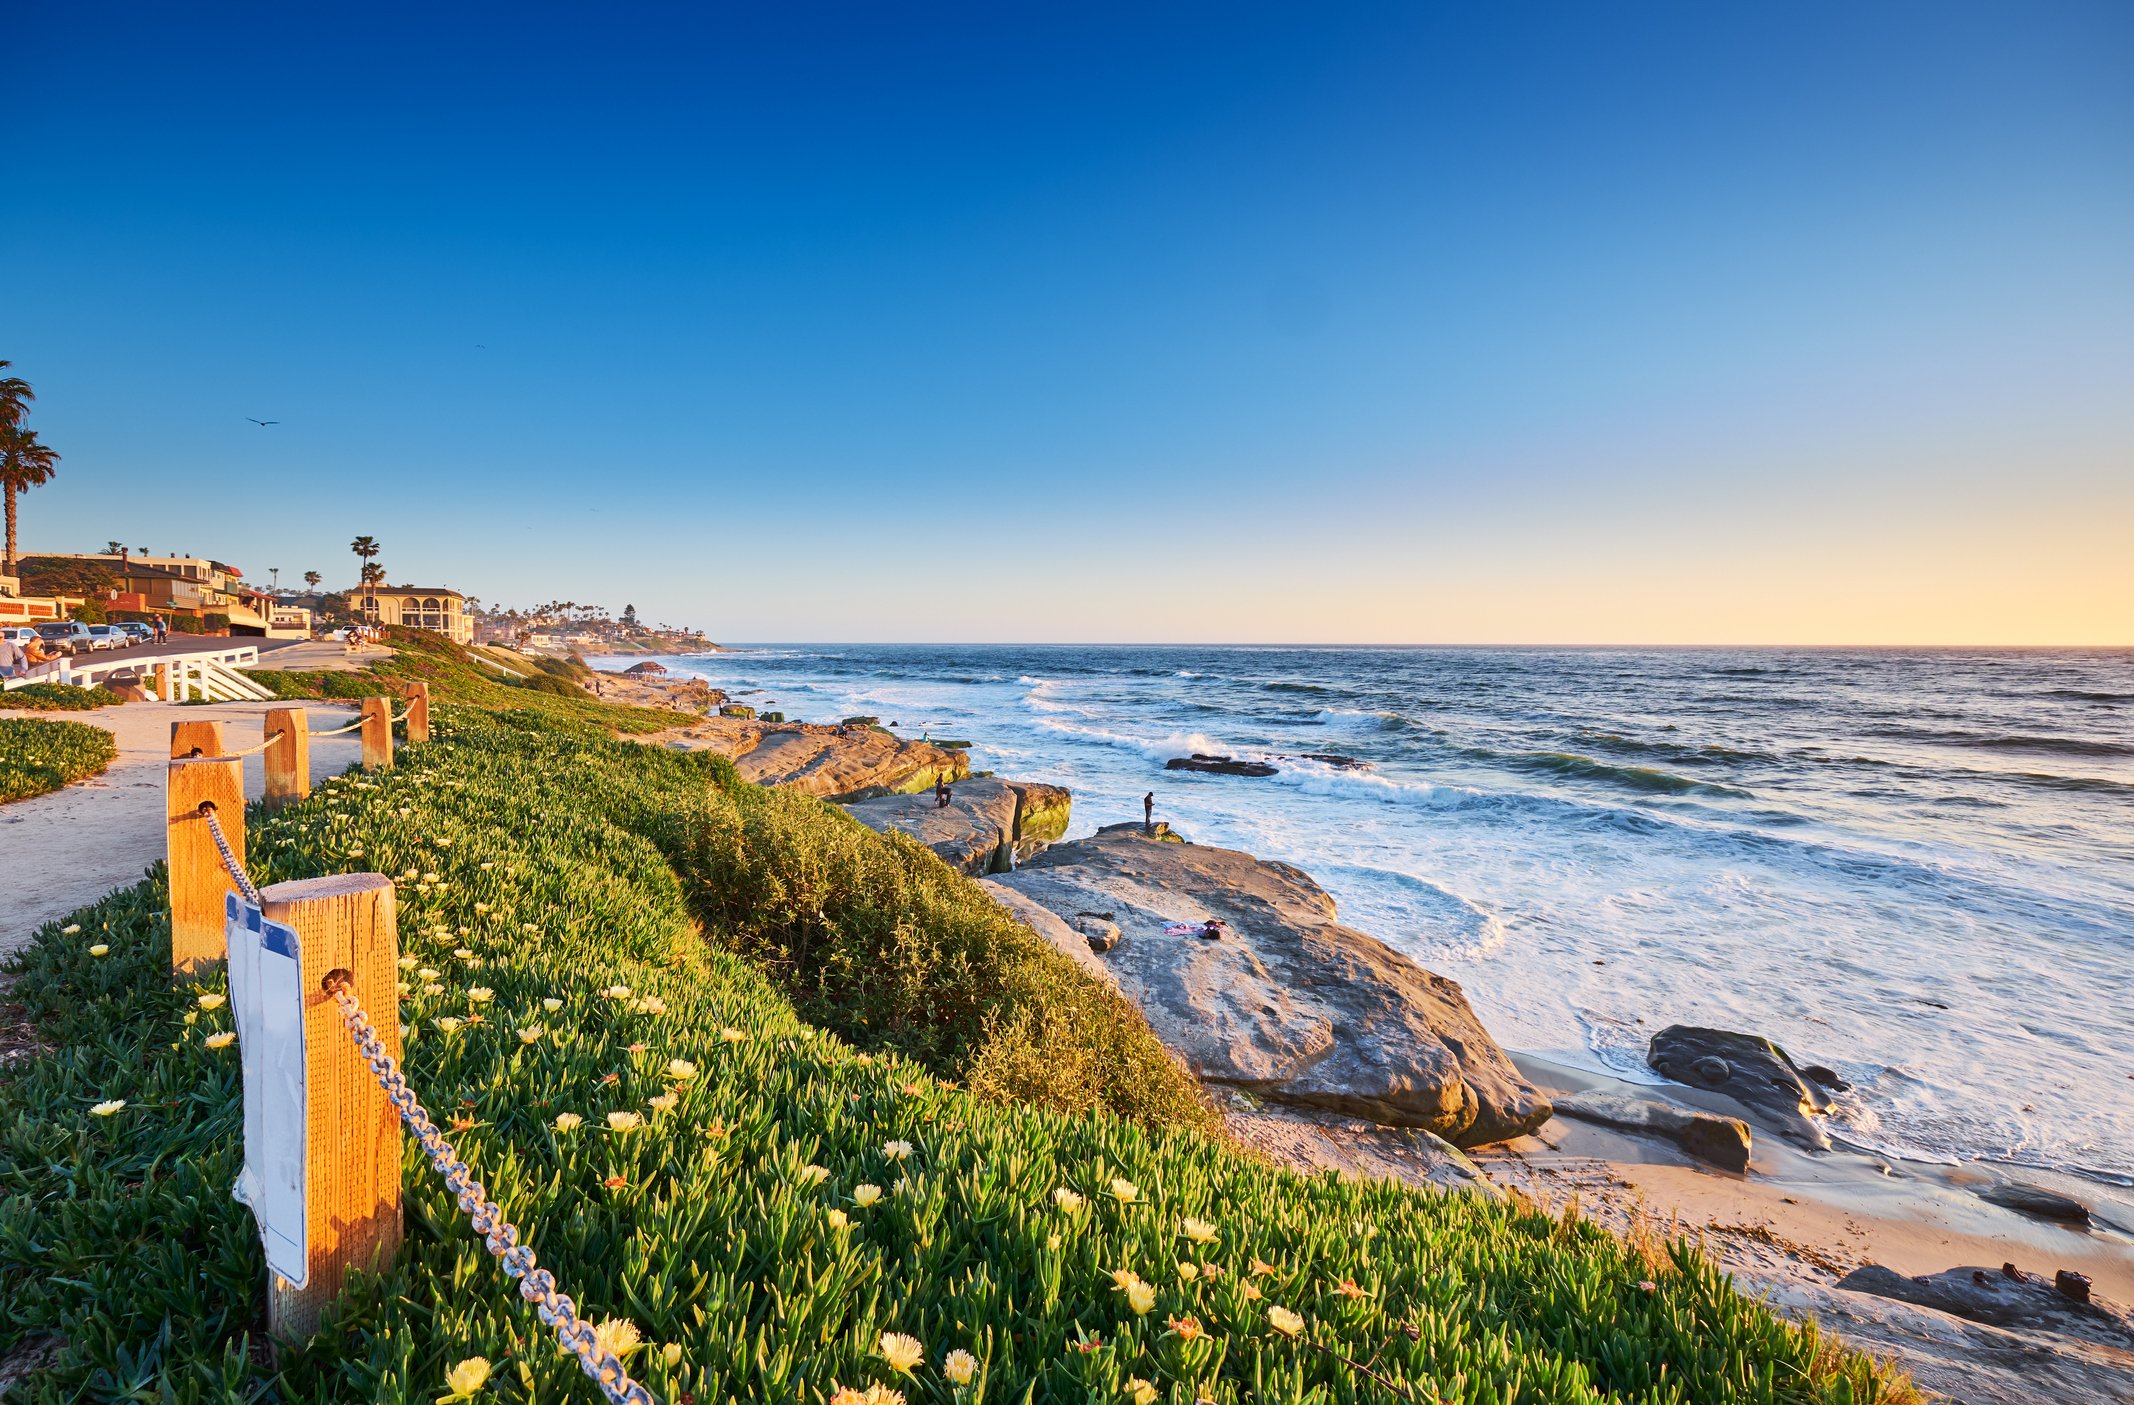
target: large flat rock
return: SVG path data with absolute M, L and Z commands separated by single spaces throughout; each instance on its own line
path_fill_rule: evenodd
M 997 881 L 1073 925 L 1078 914 L 1102 914 L 1121 930 L 1117 944 L 1097 957 L 1165 1040 L 1203 1079 L 1283 1101 L 1329 1108 L 1384 1124 L 1423 1128 L 1457 1145 L 1476 1145 L 1522 1135 L 1548 1119 L 1549 1103 L 1513 1067 L 1473 1014 L 1457 984 L 1415 965 L 1377 939 L 1339 923 L 1331 897 L 1301 870 L 1232 850 L 1150 837 L 1132 824 L 1051 848 Z M 1201 922 L 1219 916 L 1231 930 L 1221 941 L 1162 935 L 1167 921 Z

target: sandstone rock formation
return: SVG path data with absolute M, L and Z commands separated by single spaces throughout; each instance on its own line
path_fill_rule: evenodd
M 938 807 L 931 791 L 862 798 L 848 803 L 849 812 L 874 829 L 905 833 L 929 847 L 949 865 L 973 876 L 1009 871 L 1018 860 L 1036 854 L 1066 830 L 1071 803 L 1068 791 L 1058 787 L 983 777 L 965 779 L 952 785 L 950 805 Z
M 2134 1368 L 2134 1314 L 2101 1299 L 2077 1302 L 2040 1275 L 2008 1272 L 2009 1268 L 1957 1267 L 1936 1274 L 1909 1277 L 1872 1263 L 1850 1272 L 1835 1285 L 1841 1289 L 1896 1299 L 1974 1321 L 2005 1328 L 2039 1330 L 2128 1353 L 2127 1364 Z
M 1660 1074 L 1677 1082 L 1718 1093 L 1741 1105 L 1758 1122 L 1815 1150 L 1830 1150 L 1829 1137 L 1813 1119 L 1831 1108 L 1830 1098 L 1774 1042 L 1754 1036 L 1702 1027 L 1672 1025 L 1655 1034 L 1648 1049 L 1648 1063 Z
M 1476 1019 L 1456 984 L 1422 969 L 1375 938 L 1338 923 L 1332 899 L 1300 870 L 1231 850 L 1151 837 L 1132 824 L 1104 828 L 1094 837 L 1054 846 L 996 884 L 1024 895 L 1071 926 L 1077 914 L 1109 914 L 1123 934 L 1114 949 L 1098 957 L 1163 1038 L 1204 1079 L 1282 1101 L 1326 1107 L 1381 1123 L 1424 1128 L 1458 1145 L 1476 1145 L 1526 1134 L 1548 1118 L 1549 1103 L 1512 1065 Z M 1165 937 L 1167 921 L 1201 922 L 1220 916 L 1231 930 L 1223 940 Z
M 869 794 L 902 794 L 930 789 L 938 778 L 956 781 L 969 774 L 967 753 L 904 740 L 880 729 L 709 717 L 702 719 L 669 744 L 686 749 L 711 749 L 732 759 L 743 778 L 758 784 L 784 786 L 831 800 Z
M 1747 1172 L 1752 1152 L 1752 1132 L 1743 1120 L 1679 1107 L 1670 1103 L 1625 1093 L 1588 1092 L 1554 1099 L 1554 1114 L 1673 1141 L 1693 1157 L 1735 1172 Z
M 2040 1218 L 2087 1226 L 2091 1221 L 2091 1210 L 2083 1202 L 2057 1192 L 2017 1182 L 1999 1182 L 1977 1192 L 1980 1198 L 1992 1203 Z

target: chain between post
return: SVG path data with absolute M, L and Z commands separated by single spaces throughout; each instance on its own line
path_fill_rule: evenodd
M 619 1357 L 599 1345 L 595 1326 L 578 1315 L 576 1302 L 558 1289 L 553 1274 L 539 1267 L 533 1250 L 519 1242 L 519 1236 L 416 1099 L 396 1063 L 352 993 L 352 978 L 339 970 L 327 978 L 327 989 L 363 1058 L 393 1106 L 487 1246 L 509 1276 L 517 1281 L 520 1295 L 536 1307 L 538 1317 L 614 1405 L 657 1405 L 649 1391 L 629 1376 Z
M 206 822 L 226 869 L 246 899 L 255 907 L 263 907 L 259 892 L 242 865 L 235 856 L 222 830 L 212 803 L 203 803 L 198 812 Z

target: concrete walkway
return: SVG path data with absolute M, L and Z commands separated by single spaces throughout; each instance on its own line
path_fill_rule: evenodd
M 39 927 L 140 878 L 146 868 L 165 856 L 165 775 L 172 721 L 223 720 L 225 747 L 237 752 L 261 741 L 264 714 L 273 707 L 299 705 L 251 702 L 188 706 L 142 702 L 87 712 L 27 712 L 0 709 L 0 716 L 69 720 L 102 727 L 115 735 L 119 756 L 104 774 L 37 798 L 0 805 L 0 959 L 25 944 Z M 358 735 L 312 739 L 310 754 L 314 784 L 353 765 L 359 757 Z M 312 732 L 346 725 L 357 713 L 349 704 L 306 702 Z M 264 787 L 263 757 L 254 755 L 243 759 L 247 800 L 260 798 Z

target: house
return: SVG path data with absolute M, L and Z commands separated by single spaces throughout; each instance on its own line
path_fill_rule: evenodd
M 123 550 L 118 553 L 54 553 L 39 556 L 38 561 L 78 561 L 107 577 L 110 583 L 95 592 L 106 609 L 123 613 L 191 617 L 172 622 L 180 627 L 212 627 L 210 616 L 221 616 L 232 635 L 260 635 L 278 632 L 271 620 L 272 597 L 243 583 L 241 570 L 209 558 L 145 555 Z
M 390 586 L 363 590 L 357 600 L 362 616 L 367 623 L 425 629 L 440 633 L 459 644 L 471 644 L 474 636 L 474 620 L 467 608 L 466 597 L 457 591 L 439 587 Z

